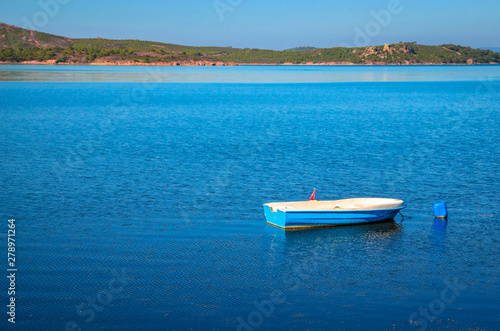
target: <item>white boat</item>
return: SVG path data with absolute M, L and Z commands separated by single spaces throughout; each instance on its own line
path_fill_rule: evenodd
M 404 206 L 404 201 L 398 199 L 378 198 L 352 198 L 339 200 L 321 201 L 314 200 L 289 202 L 276 202 L 264 204 L 264 211 L 268 223 L 285 229 L 313 227 L 321 227 L 378 222 L 393 219 Z

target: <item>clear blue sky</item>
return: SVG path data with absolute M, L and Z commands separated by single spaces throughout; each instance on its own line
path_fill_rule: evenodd
M 416 41 L 423 44 L 453 43 L 475 47 L 488 46 L 500 46 L 500 0 L 398 0 L 378 0 L 353 0 L 349 1 L 317 0 L 147 0 L 140 1 L 123 0 L 0 0 L 0 22 L 27 27 L 27 22 L 41 31 L 71 37 L 98 37 L 122 39 L 142 39 L 188 45 L 209 45 L 277 49 L 308 45 L 319 47 L 392 43 L 400 41 Z M 373 14 L 382 12 L 391 16 L 381 15 L 378 22 Z M 387 9 L 393 4 L 392 13 Z

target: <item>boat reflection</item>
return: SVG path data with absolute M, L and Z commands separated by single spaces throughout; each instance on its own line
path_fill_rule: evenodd
M 403 224 L 392 221 L 364 225 L 319 229 L 288 231 L 269 226 L 269 231 L 273 238 L 273 244 L 269 251 L 267 259 L 282 266 L 283 291 L 287 293 L 304 290 L 320 286 L 327 292 L 331 291 L 338 293 L 339 289 L 360 286 L 369 286 L 372 279 L 370 274 L 376 274 L 385 267 L 388 257 L 397 253 L 403 230 Z
M 402 232 L 403 228 L 402 223 L 398 223 L 393 220 L 383 222 L 360 225 L 325 228 L 290 230 L 283 231 L 282 229 L 269 225 L 266 228 L 266 232 L 273 237 L 275 242 L 282 242 L 290 247 L 306 245 L 317 245 L 323 243 L 338 243 L 346 241 L 349 242 L 356 241 L 359 239 L 366 241 L 377 241 L 381 242 L 390 237 L 396 236 Z
M 337 238 L 345 236 L 353 236 L 366 235 L 370 233 L 394 233 L 401 230 L 402 225 L 397 223 L 393 220 L 389 220 L 384 222 L 368 224 L 344 226 L 327 228 L 289 230 L 285 231 L 287 241 L 288 240 L 293 240 L 297 238 L 308 238 L 312 237 L 316 238 L 333 236 Z

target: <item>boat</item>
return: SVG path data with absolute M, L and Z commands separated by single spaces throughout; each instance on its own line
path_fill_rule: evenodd
M 314 200 L 314 193 L 309 201 L 278 202 L 268 203 L 264 204 L 264 212 L 268 223 L 275 226 L 285 229 L 294 229 L 320 227 L 328 227 L 377 222 L 392 220 L 404 206 L 404 201 L 399 199 L 379 198 L 355 198 L 336 200 L 322 201 Z

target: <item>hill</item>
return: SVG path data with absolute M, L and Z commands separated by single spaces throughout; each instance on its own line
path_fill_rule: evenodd
M 153 64 L 158 65 L 227 65 L 250 64 L 325 64 L 329 65 L 340 64 L 477 64 L 500 63 L 500 53 L 491 51 L 450 44 L 432 46 L 409 43 L 388 44 L 377 46 L 347 48 L 343 47 L 324 48 L 302 47 L 281 51 L 258 49 L 206 46 L 208 47 L 186 46 L 159 42 L 135 40 L 115 40 L 99 38 L 88 39 L 70 38 L 20 28 L 0 22 L 0 63 L 41 63 L 143 65 Z
M 6 24 L 0 22 L 0 47 L 40 47 L 44 48 L 49 47 L 67 47 L 72 45 L 72 40 L 68 38 L 45 33 L 21 28 Z

